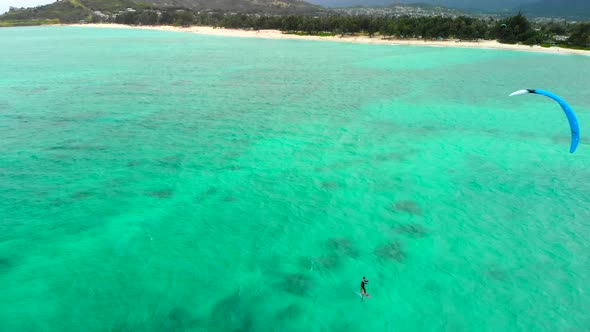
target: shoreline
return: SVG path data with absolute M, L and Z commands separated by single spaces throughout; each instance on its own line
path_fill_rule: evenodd
M 87 23 L 85 24 L 58 24 L 54 26 L 67 26 L 101 28 L 134 29 L 165 31 L 190 33 L 219 36 L 273 39 L 310 40 L 320 41 L 343 42 L 363 44 L 396 45 L 466 48 L 507 50 L 535 52 L 554 54 L 569 54 L 590 56 L 590 51 L 564 48 L 554 46 L 550 47 L 533 46 L 509 44 L 503 44 L 493 40 L 470 41 L 450 40 L 439 41 L 435 40 L 382 39 L 378 37 L 360 36 L 304 36 L 292 34 L 286 34 L 279 30 L 245 30 L 239 29 L 217 28 L 209 26 L 201 26 L 179 27 L 162 25 L 156 26 L 134 26 L 121 24 L 103 23 Z

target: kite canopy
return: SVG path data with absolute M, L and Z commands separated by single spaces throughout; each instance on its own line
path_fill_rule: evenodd
M 580 133 L 579 124 L 576 116 L 571 107 L 560 97 L 548 91 L 537 89 L 526 89 L 513 92 L 510 96 L 525 94 L 529 93 L 543 95 L 552 99 L 559 103 L 565 114 L 568 120 L 570 126 L 571 132 L 571 138 L 570 153 L 574 153 L 579 143 Z

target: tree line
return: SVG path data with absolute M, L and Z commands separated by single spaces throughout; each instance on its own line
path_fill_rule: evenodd
M 59 19 L 61 23 L 67 23 L 83 21 L 96 22 L 109 22 L 133 25 L 172 25 L 181 26 L 202 25 L 229 28 L 252 29 L 274 29 L 289 33 L 316 35 L 343 35 L 360 34 L 374 36 L 399 38 L 475 40 L 479 39 L 496 40 L 503 43 L 520 43 L 530 45 L 540 44 L 546 46 L 553 44 L 571 47 L 590 48 L 590 22 L 571 24 L 564 21 L 557 21 L 545 23 L 531 22 L 521 13 L 511 17 L 500 19 L 461 16 L 452 18 L 439 16 L 420 17 L 400 16 L 356 16 L 341 14 L 326 14 L 319 16 L 291 15 L 287 16 L 255 14 L 234 14 L 218 11 L 193 11 L 182 8 L 157 8 L 149 6 L 135 6 L 136 10 L 121 10 L 114 13 L 115 3 L 111 4 L 111 12 L 97 12 L 68 1 L 60 1 L 53 4 L 29 9 L 13 9 L 0 17 L 0 22 L 10 25 L 24 25 L 43 24 L 48 20 Z
M 529 45 L 553 43 L 556 36 L 563 36 L 561 42 L 571 46 L 590 47 L 590 23 L 569 24 L 565 22 L 531 23 L 522 13 L 503 19 L 486 19 L 463 16 L 453 18 L 436 16 L 432 17 L 401 17 L 329 15 L 317 17 L 303 16 L 268 16 L 260 15 L 212 13 L 197 13 L 186 10 L 178 9 L 174 10 L 160 11 L 147 10 L 122 13 L 111 19 L 116 23 L 135 25 L 175 25 L 180 26 L 203 25 L 227 28 L 252 29 L 274 29 L 289 33 L 301 33 L 313 35 L 324 34 L 340 35 L 357 34 L 388 36 L 399 38 L 440 39 L 459 39 L 464 40 L 493 39 L 503 43 L 520 43 Z

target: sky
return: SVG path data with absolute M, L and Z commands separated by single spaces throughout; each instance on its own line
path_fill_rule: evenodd
M 14 7 L 34 7 L 36 6 L 48 4 L 56 1 L 57 0 L 0 0 L 0 14 L 7 12 L 11 6 Z

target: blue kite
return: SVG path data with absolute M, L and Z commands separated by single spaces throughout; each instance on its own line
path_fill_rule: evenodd
M 571 131 L 571 138 L 570 153 L 574 153 L 579 143 L 580 137 L 580 133 L 579 124 L 576 116 L 571 107 L 560 97 L 551 92 L 543 90 L 537 89 L 525 89 L 513 92 L 510 96 L 525 94 L 529 93 L 542 95 L 550 98 L 554 100 L 559 103 L 565 114 L 569 122 L 570 127 Z

